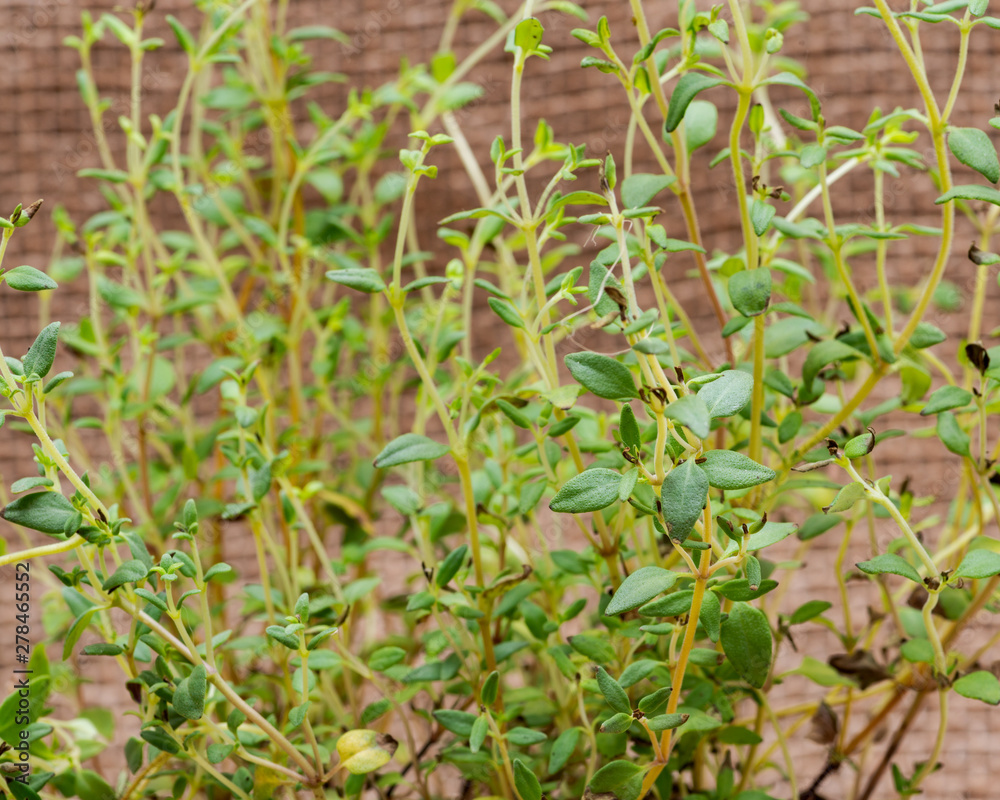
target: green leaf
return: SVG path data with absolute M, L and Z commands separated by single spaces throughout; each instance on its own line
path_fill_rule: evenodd
M 813 619 L 820 615 L 833 606 L 829 601 L 812 600 L 805 603 L 794 611 L 789 619 L 789 625 L 801 624 Z
M 772 277 L 769 269 L 761 267 L 756 269 L 740 271 L 729 277 L 728 290 L 730 299 L 735 309 L 745 317 L 753 317 L 764 313 L 769 305 L 772 288 Z
M 865 497 L 866 492 L 864 486 L 858 483 L 852 483 L 845 486 L 839 491 L 834 500 L 830 505 L 823 508 L 824 513 L 837 513 L 845 511 L 849 509 L 859 500 Z
M 603 638 L 584 634 L 570 636 L 567 641 L 574 650 L 597 664 L 606 664 L 615 660 L 615 651 L 611 644 Z
M 612 358 L 592 352 L 582 352 L 567 355 L 564 361 L 574 379 L 598 397 L 614 400 L 625 401 L 637 398 L 638 395 L 631 372 L 625 365 Z
M 608 507 L 618 500 L 622 475 L 614 470 L 599 467 L 586 470 L 568 481 L 555 495 L 549 505 L 551 510 L 561 513 L 583 513 L 595 511 Z
M 704 508 L 708 497 L 709 481 L 704 471 L 696 465 L 693 457 L 672 470 L 667 476 L 663 484 L 661 500 L 663 517 L 670 538 L 676 541 L 684 541 L 692 531 Z
M 1000 573 L 1000 554 L 990 550 L 978 549 L 967 552 L 953 576 L 961 578 L 980 579 L 991 577 Z
M 489 731 L 489 719 L 485 714 L 481 714 L 473 725 L 469 739 L 469 748 L 471 752 L 475 753 L 479 751 L 486 738 Z
M 938 414 L 937 429 L 937 435 L 949 451 L 960 456 L 971 457 L 969 435 L 961 429 L 955 416 L 950 412 L 945 411 Z
M 235 749 L 234 745 L 221 743 L 214 743 L 209 745 L 206 751 L 208 759 L 211 764 L 219 764 L 230 756 Z
M 670 98 L 668 111 L 664 126 L 667 133 L 672 132 L 678 127 L 685 116 L 688 107 L 697 95 L 701 92 L 727 82 L 721 78 L 698 72 L 692 71 L 683 75 L 678 82 Z
M 977 171 L 993 184 L 1000 182 L 1000 161 L 990 138 L 984 131 L 976 128 L 950 128 L 948 136 L 948 146 L 954 156 L 963 164 Z
M 623 444 L 630 449 L 637 450 L 641 448 L 641 436 L 639 426 L 636 418 L 629 404 L 624 404 L 621 409 L 619 425 L 619 433 Z
M 382 292 L 387 288 L 383 280 L 376 270 L 368 268 L 345 268 L 345 269 L 326 271 L 326 278 L 337 283 L 362 292 L 372 294 Z
M 762 85 L 782 85 L 795 87 L 800 89 L 807 94 L 810 104 L 814 120 L 818 119 L 820 112 L 820 103 L 818 98 L 814 91 L 795 75 L 789 72 L 784 72 L 773 76 L 762 82 Z
M 710 418 L 729 416 L 742 410 L 751 400 L 753 384 L 753 379 L 750 374 L 737 370 L 725 370 L 715 379 L 701 387 L 697 395 L 707 407 Z
M 958 386 L 947 385 L 940 388 L 932 393 L 927 403 L 920 413 L 921 417 L 967 406 L 972 400 L 973 396 L 969 391 Z
M 599 729 L 601 733 L 612 734 L 619 734 L 624 733 L 630 729 L 635 720 L 631 713 L 619 712 L 603 722 Z
M 509 742 L 518 746 L 529 746 L 537 744 L 547 741 L 548 737 L 545 733 L 527 728 L 523 727 L 514 727 L 509 730 L 506 735 Z
M 385 468 L 411 462 L 435 460 L 449 452 L 449 447 L 420 434 L 408 433 L 400 436 L 388 443 L 375 459 L 373 464 L 377 468 Z
M 452 709 L 438 709 L 433 712 L 433 717 L 447 730 L 461 737 L 466 738 L 471 734 L 472 728 L 477 718 L 475 714 L 463 711 Z
M 953 685 L 954 690 L 964 697 L 981 701 L 993 705 L 1000 705 L 1000 680 L 992 673 L 984 670 L 980 670 L 966 675 L 958 679 Z
M 621 584 L 615 592 L 604 612 L 606 616 L 614 616 L 639 607 L 673 586 L 678 576 L 672 571 L 657 566 L 648 566 L 639 568 L 628 576 Z
M 823 368 L 834 362 L 859 358 L 863 358 L 863 353 L 837 339 L 830 339 L 819 342 L 809 351 L 802 368 L 802 378 L 804 387 L 809 390 L 818 374 Z
M 513 423 L 517 426 L 523 429 L 531 429 L 531 421 L 526 415 L 511 403 L 499 397 L 495 403 L 502 413 Z
M 654 196 L 671 185 L 676 181 L 676 176 L 639 173 L 628 176 L 622 183 L 621 195 L 624 208 L 641 208 L 649 205 Z
M 544 30 L 542 23 L 536 18 L 530 17 L 522 20 L 515 28 L 513 41 L 514 46 L 520 48 L 526 52 L 530 52 L 536 49 L 541 42 Z M 528 798 L 523 798 L 523 800 L 528 800 Z
M 175 711 L 186 719 L 193 721 L 199 719 L 203 716 L 207 686 L 207 677 L 205 667 L 199 664 L 192 671 L 190 675 L 178 683 L 174 691 L 173 702 Z
M 652 717 L 647 720 L 647 724 L 650 730 L 657 732 L 674 729 L 687 722 L 691 715 L 684 713 L 674 713 L 672 714 L 665 714 Z
M 874 447 L 875 443 L 875 436 L 874 431 L 870 430 L 868 432 L 852 438 L 844 446 L 844 454 L 847 458 L 852 460 L 864 457 L 870 453 Z
M 757 236 L 763 236 L 770 226 L 771 221 L 776 213 L 776 209 L 765 201 L 759 198 L 754 198 L 750 211 L 751 222 Z M 758 270 L 751 270 L 750 271 L 755 272 Z
M 513 766 L 515 788 L 521 800 L 541 800 L 542 795 L 541 786 L 538 779 L 532 771 L 526 767 L 520 759 L 514 759 Z
M 83 655 L 108 656 L 115 656 L 124 652 L 124 648 L 119 645 L 110 643 L 94 643 L 84 647 L 82 651 Z
M 57 492 L 46 491 L 30 494 L 17 498 L 0 511 L 0 516 L 9 522 L 49 534 L 64 534 L 67 524 L 77 512 L 70 502 L 62 495 Z
M 713 103 L 701 100 L 695 100 L 689 106 L 684 118 L 684 130 L 688 154 L 710 143 L 716 135 L 718 120 L 718 110 Z
M 11 269 L 3 274 L 3 280 L 13 289 L 20 291 L 34 292 L 59 288 L 56 282 L 46 274 L 31 266 L 23 265 Z
M 53 322 L 44 328 L 38 335 L 25 356 L 21 359 L 25 376 L 37 375 L 41 378 L 45 377 L 52 367 L 56 352 L 60 322 Z
M 915 568 L 907 561 L 900 556 L 895 554 L 888 553 L 877 556 L 870 560 L 861 562 L 856 565 L 861 571 L 867 574 L 879 574 L 890 573 L 904 577 L 917 583 L 921 583 L 921 579 Z
M 1000 206 L 1000 191 L 991 187 L 976 185 L 962 185 L 953 188 L 935 200 L 935 204 L 941 204 L 957 199 L 961 199 L 985 202 Z
M 141 561 L 134 559 L 123 562 L 108 579 L 105 580 L 102 586 L 105 592 L 109 592 L 127 583 L 132 583 L 143 580 L 147 576 L 149 571 L 146 565 Z
M 549 755 L 548 774 L 553 775 L 562 770 L 572 756 L 578 744 L 581 733 L 580 727 L 573 727 L 565 730 L 558 736 L 553 744 Z
M 704 595 L 701 609 L 699 615 L 699 622 L 704 628 L 710 640 L 714 643 L 718 642 L 720 634 L 721 616 L 721 603 L 717 593 L 709 591 Z
M 373 670 L 377 672 L 383 672 L 399 663 L 403 661 L 406 655 L 406 651 L 401 648 L 393 646 L 385 646 L 375 650 L 368 659 L 368 666 Z
M 441 564 L 435 577 L 436 584 L 440 587 L 445 587 L 455 575 L 461 567 L 465 560 L 468 550 L 468 545 L 464 544 L 451 551 Z
M 509 326 L 514 328 L 523 329 L 525 326 L 520 314 L 511 302 L 495 297 L 490 297 L 487 301 L 493 311 Z
M 777 476 L 774 471 L 756 462 L 739 452 L 728 450 L 711 450 L 704 453 L 704 459 L 699 465 L 706 475 L 711 486 L 727 490 L 735 490 L 749 488 L 772 480 Z
M 740 677 L 752 686 L 759 689 L 763 687 L 769 673 L 772 655 L 772 634 L 767 618 L 763 612 L 745 603 L 738 602 L 733 605 L 727 618 L 722 622 L 720 638 L 724 652 Z
M 606 792 L 611 792 L 644 771 L 643 767 L 631 761 L 617 760 L 609 763 L 594 773 L 589 785 L 592 792 L 598 794 Z
M 172 755 L 177 755 L 180 751 L 179 746 L 166 732 L 159 728 L 151 728 L 140 732 L 140 737 L 148 743 L 162 751 Z
M 686 395 L 669 404 L 664 411 L 664 416 L 681 424 L 687 428 L 699 439 L 707 438 L 710 433 L 710 423 L 709 412 L 703 399 L 698 395 Z
M 596 678 L 600 691 L 610 706 L 617 712 L 627 714 L 631 714 L 632 709 L 626 692 L 619 684 L 602 666 L 598 666 L 596 674 Z

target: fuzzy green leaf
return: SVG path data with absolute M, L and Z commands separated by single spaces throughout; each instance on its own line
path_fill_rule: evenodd
M 583 513 L 597 511 L 611 505 L 618 500 L 622 475 L 614 470 L 603 468 L 592 468 L 570 479 L 557 493 L 550 503 L 550 510 L 562 513 Z
M 41 378 L 45 377 L 52 367 L 56 352 L 60 322 L 53 322 L 44 328 L 38 335 L 26 354 L 21 360 L 25 376 L 36 375 Z
M 591 352 L 582 352 L 567 355 L 564 360 L 573 378 L 596 396 L 606 399 L 625 401 L 637 398 L 638 395 L 631 372 L 625 365 L 610 357 Z
M 1000 191 L 994 188 L 978 185 L 961 185 L 953 188 L 935 200 L 935 204 L 942 204 L 951 200 L 960 199 L 978 201 L 990 203 L 996 205 L 1000 205 Z
M 625 690 L 618 683 L 602 666 L 598 666 L 596 674 L 596 679 L 600 690 L 610 706 L 617 712 L 627 714 L 631 714 L 632 708 Z
M 726 620 L 722 622 L 720 637 L 724 652 L 738 674 L 752 686 L 759 689 L 763 687 L 769 673 L 772 656 L 772 634 L 767 618 L 760 610 L 741 602 L 736 602 L 733 606 Z
M 619 431 L 622 443 L 627 447 L 631 449 L 637 449 L 641 448 L 641 436 L 639 426 L 636 418 L 629 404 L 624 404 L 621 409 L 619 425 Z
M 953 576 L 961 578 L 980 579 L 991 577 L 1000 573 L 1000 554 L 990 550 L 979 549 L 970 551 L 966 554 Z
M 753 377 L 748 373 L 737 370 L 725 370 L 715 379 L 701 386 L 697 395 L 707 407 L 710 418 L 729 416 L 742 410 L 751 400 L 753 385 Z
M 774 479 L 777 475 L 773 470 L 756 462 L 739 452 L 728 450 L 711 450 L 704 453 L 704 459 L 699 465 L 706 475 L 711 486 L 727 490 L 735 490 L 748 488 L 765 483 Z
M 948 136 L 948 146 L 954 156 L 963 164 L 977 171 L 993 184 L 1000 182 L 1000 160 L 989 136 L 982 130 L 975 128 L 950 128 Z
M 684 541 L 693 529 L 703 510 L 707 501 L 709 488 L 709 481 L 704 471 L 696 465 L 694 459 L 689 459 L 669 473 L 662 487 L 662 512 L 669 536 L 675 541 Z
M 646 566 L 638 569 L 632 573 L 621 583 L 605 610 L 605 615 L 612 616 L 637 608 L 673 586 L 678 576 L 672 571 L 657 566 Z
M 77 512 L 70 502 L 62 495 L 57 492 L 46 491 L 25 495 L 14 500 L 0 511 L 0 516 L 9 522 L 49 534 L 64 534 L 67 524 Z
M 20 291 L 33 292 L 56 289 L 58 285 L 52 278 L 35 268 L 27 265 L 22 265 L 11 269 L 3 274 L 3 280 L 13 289 Z
M 770 300 L 772 289 L 772 277 L 769 269 L 763 267 L 755 269 L 738 272 L 729 278 L 728 289 L 730 299 L 735 309 L 745 317 L 753 317 L 762 314 L 767 310 Z
M 710 423 L 709 412 L 703 399 L 698 395 L 686 395 L 669 404 L 663 413 L 666 417 L 680 423 L 687 428 L 696 436 L 702 440 L 710 435 Z

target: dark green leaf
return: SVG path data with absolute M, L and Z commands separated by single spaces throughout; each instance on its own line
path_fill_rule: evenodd
M 598 666 L 596 674 L 596 679 L 601 692 L 609 704 L 615 711 L 620 713 L 631 714 L 631 706 L 626 692 L 610 675 L 602 666 Z
M 829 339 L 818 343 L 810 350 L 803 365 L 802 374 L 803 385 L 808 389 L 822 369 L 831 363 L 851 359 L 860 358 L 864 355 L 854 348 L 836 339 Z
M 198 720 L 203 715 L 207 688 L 207 675 L 204 665 L 196 665 L 190 675 L 178 683 L 174 691 L 173 702 L 175 711 L 187 720 Z
M 619 427 L 619 431 L 622 443 L 627 447 L 634 450 L 641 448 L 641 438 L 639 426 L 636 418 L 629 404 L 624 404 L 621 409 Z
M 576 748 L 581 734 L 581 728 L 573 727 L 565 730 L 558 736 L 552 746 L 549 756 L 548 770 L 549 776 L 558 773 L 568 762 Z
M 722 622 L 720 637 L 724 652 L 738 674 L 752 686 L 759 689 L 763 687 L 769 673 L 772 655 L 772 638 L 770 626 L 763 612 L 745 603 L 739 602 L 733 605 L 726 620 Z
M 652 717 L 647 720 L 647 724 L 651 731 L 661 731 L 674 729 L 688 721 L 690 715 L 683 713 L 674 713 L 672 714 L 666 714 Z
M 579 653 L 594 662 L 600 664 L 605 664 L 614 661 L 615 657 L 614 649 L 610 643 L 602 638 L 584 634 L 568 637 L 569 645 Z
M 759 198 L 754 198 L 750 211 L 750 215 L 752 226 L 757 236 L 763 236 L 770 226 L 771 221 L 776 213 L 776 209 L 765 201 Z M 758 270 L 751 270 L 755 272 Z

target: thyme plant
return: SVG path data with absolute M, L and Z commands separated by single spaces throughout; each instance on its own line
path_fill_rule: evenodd
M 80 224 L 55 207 L 59 237 L 49 269 L 6 267 L 2 290 L 38 292 L 44 322 L 57 281 L 85 280 L 90 304 L 74 319 L 46 324 L 24 356 L 0 358 L 5 425 L 31 437 L 37 473 L 12 484 L 1 517 L 52 539 L 40 547 L 7 539 L 0 566 L 17 565 L 17 585 L 40 586 L 46 639 L 32 642 L 26 706 L 17 690 L 0 707 L 0 787 L 13 797 L 281 797 L 700 798 L 706 800 L 820 799 L 832 772 L 849 772 L 848 797 L 868 800 L 889 770 L 898 796 L 914 795 L 945 758 L 954 695 L 1000 704 L 1000 682 L 984 660 L 1000 629 L 972 648 L 960 636 L 981 611 L 995 613 L 1000 571 L 995 429 L 1000 349 L 985 346 L 984 304 L 1000 207 L 1000 163 L 985 127 L 1000 119 L 954 120 L 971 38 L 1000 27 L 983 0 L 862 7 L 854 25 L 884 28 L 918 86 L 922 107 L 875 110 L 860 131 L 831 123 L 797 63 L 782 55 L 783 35 L 803 18 L 795 3 L 678 1 L 674 26 L 657 29 L 641 0 L 629 0 L 635 30 L 617 31 L 566 0 L 528 1 L 510 18 L 490 0 L 456 0 L 430 65 L 403 64 L 394 81 L 376 89 L 311 67 L 311 47 L 356 45 L 332 27 L 289 28 L 284 2 L 207 6 L 198 31 L 165 17 L 189 64 L 173 110 L 165 118 L 143 112 L 143 69 L 162 44 L 154 9 L 83 18 L 78 79 L 102 163 L 80 173 L 101 190 L 108 208 Z M 593 50 L 580 64 L 624 95 L 631 113 L 621 153 L 589 153 L 521 112 L 524 82 L 545 80 L 544 15 L 578 17 L 573 35 Z M 721 117 L 711 98 L 735 97 L 727 144 L 711 162 L 731 173 L 739 247 L 710 250 L 697 211 L 706 187 L 692 154 L 714 144 Z M 919 512 L 930 502 L 884 472 L 885 458 L 908 446 L 900 437 L 936 437 L 954 457 L 958 484 L 942 517 Z M 483 88 L 465 79 L 484 56 L 501 48 L 509 55 L 511 128 L 479 154 L 461 126 Z M 948 298 L 958 213 L 975 234 L 968 336 L 954 342 L 928 319 Z M 418 227 L 417 205 L 432 194 L 442 148 L 457 152 L 479 207 L 453 210 L 433 232 Z M 68 721 L 47 706 L 53 691 L 73 705 L 99 665 L 87 655 L 116 661 L 134 705 L 126 720 L 78 703 Z M 91 64 L 95 45 L 111 37 L 129 54 L 133 82 L 127 113 L 111 121 Z M 907 172 L 933 183 L 941 218 L 937 228 L 888 218 L 886 181 Z M 932 90 L 919 38 L 929 25 L 957 27 L 960 44 L 948 93 Z M 719 329 L 699 334 L 666 276 L 691 255 Z M 832 196 L 852 171 L 873 175 L 872 219 L 838 222 Z M 895 241 L 931 236 L 938 253 L 912 287 L 888 268 Z M 920 709 L 936 706 L 941 732 L 920 764 L 896 756 Z M 830 569 L 838 596 L 787 599 L 794 574 Z M 495 32 L 461 59 L 452 43 L 468 16 L 487 13 Z M 805 772 L 789 741 L 807 727 L 826 757 Z M 1 220 L 0 259 L 17 230 L 47 208 L 37 202 Z M 798 652 L 795 633 L 820 626 L 833 634 L 834 652 Z M 121 773 L 98 767 L 119 726 L 128 730 Z M 349 81 L 341 108 L 314 101 L 318 86 Z M 831 565 L 807 557 L 821 536 L 839 542 Z M 806 702 L 790 702 L 783 686 L 796 675 L 813 687 Z M 801 108 L 772 103 L 774 87 L 801 94 Z M 859 619 L 849 600 L 862 586 L 873 612 Z M 257 563 L 244 576 L 232 565 L 245 550 Z M 127 146 L 116 156 L 107 131 L 116 124 Z M 984 179 L 955 185 L 956 163 Z M 873 266 L 877 284 L 865 291 L 855 274 Z M 859 539 L 869 557 L 847 560 Z M 910 414 L 910 433 L 890 427 Z

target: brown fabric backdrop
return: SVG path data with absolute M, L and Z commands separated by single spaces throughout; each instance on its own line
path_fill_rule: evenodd
M 5 215 L 18 203 L 45 197 L 47 207 L 62 203 L 78 223 L 105 206 L 92 182 L 75 178 L 76 169 L 97 164 L 88 116 L 78 96 L 74 77 L 77 53 L 60 45 L 65 36 L 78 32 L 80 6 L 67 0 L 0 0 L 0 51 L 4 88 L 0 105 L 0 209 Z M 804 0 L 812 19 L 786 36 L 784 54 L 802 60 L 830 123 L 862 128 L 872 108 L 919 107 L 919 97 L 897 51 L 877 20 L 853 16 L 853 4 L 844 0 Z M 289 6 L 293 24 L 329 23 L 352 36 L 359 55 L 336 44 L 315 48 L 317 67 L 347 73 L 353 82 L 375 86 L 391 78 L 402 56 L 421 63 L 433 54 L 449 2 L 404 3 L 399 0 L 298 0 Z M 560 140 L 587 144 L 590 154 L 623 153 L 627 107 L 613 77 L 577 67 L 589 50 L 569 35 L 578 22 L 547 14 L 545 41 L 555 49 L 551 62 L 533 60 L 528 66 L 524 110 L 527 136 L 540 116 L 548 119 Z M 942 800 L 992 798 L 990 733 L 1000 730 L 1000 719 L 990 708 L 955 697 L 944 770 L 925 781 L 926 796 Z M 184 66 L 164 18 L 170 12 L 195 26 L 196 12 L 185 2 L 161 0 L 148 20 L 147 35 L 163 37 L 169 45 L 148 57 L 143 96 L 146 112 L 166 113 L 174 102 Z M 483 156 L 496 133 L 509 134 L 509 56 L 497 51 L 468 78 L 483 85 L 485 96 L 460 118 L 474 146 Z M 937 442 L 908 438 L 888 441 L 879 452 L 898 481 L 911 475 L 917 488 L 947 498 L 958 484 L 951 458 Z M 707 160 L 724 145 L 722 136 L 698 155 L 702 191 L 696 198 L 708 248 L 735 248 L 739 222 L 731 210 L 731 176 L 726 165 L 707 172 Z M 953 123 L 984 128 L 998 94 L 992 70 L 1000 36 L 981 27 L 973 34 L 969 68 Z M 434 152 L 442 175 L 422 191 L 423 245 L 434 247 L 433 223 L 448 213 L 477 205 L 457 158 L 442 147 Z M 128 72 L 124 50 L 108 37 L 95 56 L 101 94 L 112 99 L 109 134 L 116 149 L 122 145 L 113 121 L 128 108 Z M 937 224 L 933 192 L 925 175 L 888 182 L 887 214 L 890 220 Z M 0 291 L 1 336 L 5 353 L 23 354 L 38 330 L 36 300 Z M 14 238 L 5 263 L 46 267 L 54 232 L 47 210 Z M 936 242 L 918 237 L 890 247 L 889 268 L 897 281 L 916 284 L 929 270 Z M 942 24 L 922 41 L 934 88 L 945 92 L 953 75 L 957 33 Z M 713 348 L 719 341 L 699 283 L 685 274 L 694 265 L 677 262 L 669 278 Z M 871 179 L 859 168 L 833 191 L 839 222 L 871 215 Z M 33 472 L 29 439 L 0 429 L 0 470 L 4 484 Z M 935 732 L 936 712 L 930 702 L 895 760 L 908 766 L 927 757 Z M 85 701 L 122 711 L 131 705 L 121 688 L 102 679 L 97 658 L 78 663 L 97 682 L 84 691 Z M 971 302 L 973 271 L 963 254 L 974 232 L 961 220 L 948 278 L 959 286 L 966 304 Z M 635 41 L 626 2 L 584 2 L 593 22 L 606 12 L 615 42 Z M 797 574 L 781 608 L 793 610 L 808 591 L 836 595 L 829 568 L 824 563 L 815 574 Z M 84 287 L 67 285 L 55 296 L 52 318 L 73 322 L 86 312 Z M 493 32 L 493 22 L 472 12 L 459 33 L 457 48 L 466 52 Z M 815 631 L 798 639 L 800 650 L 823 658 L 838 647 L 831 635 Z M 647 4 L 653 30 L 673 23 L 676 4 L 658 0 Z M 931 314 L 932 321 L 959 338 L 967 327 L 967 312 Z M 983 330 L 989 332 L 1000 323 L 1000 293 L 991 280 Z M 792 743 L 795 756 L 822 765 L 823 749 L 798 737 Z M 802 96 L 788 89 L 771 93 L 775 106 L 804 111 Z M 318 96 L 333 114 L 341 107 L 345 89 L 332 85 Z M 864 288 L 875 283 L 873 259 L 855 261 L 856 278 Z M 720 131 L 734 108 L 730 96 L 720 89 L 707 96 L 720 106 Z M 845 797 L 850 768 L 824 785 L 828 797 Z M 686 239 L 677 210 L 667 209 L 669 234 Z M 788 685 L 798 698 L 817 698 L 821 690 L 805 683 Z M 112 783 L 121 759 L 105 755 L 99 767 Z M 835 541 L 813 551 L 814 564 L 834 558 Z M 12 548 L 21 540 L 9 525 L 0 522 L 0 532 Z M 40 598 L 35 595 L 34 641 L 41 641 Z M 0 636 L 10 641 L 9 614 L 0 612 Z M 854 614 L 865 615 L 868 598 L 856 591 Z M 114 8 L 107 0 L 86 3 L 96 13 Z M 858 541 L 854 561 L 868 556 L 867 545 Z M 950 339 L 940 355 L 954 361 L 954 345 Z M 877 797 L 894 797 L 887 779 Z M 3 571 L 2 592 L 7 593 L 12 573 Z M 799 657 L 785 653 L 783 660 L 792 668 Z M 983 634 L 989 617 L 966 640 Z M 5 671 L 0 688 L 6 695 L 10 681 Z M 899 426 L 914 428 L 913 419 L 903 417 Z M 891 381 L 882 397 L 899 390 Z M 0 610 L 12 607 L 6 598 L 0 598 Z M 64 353 L 57 365 L 71 366 Z

